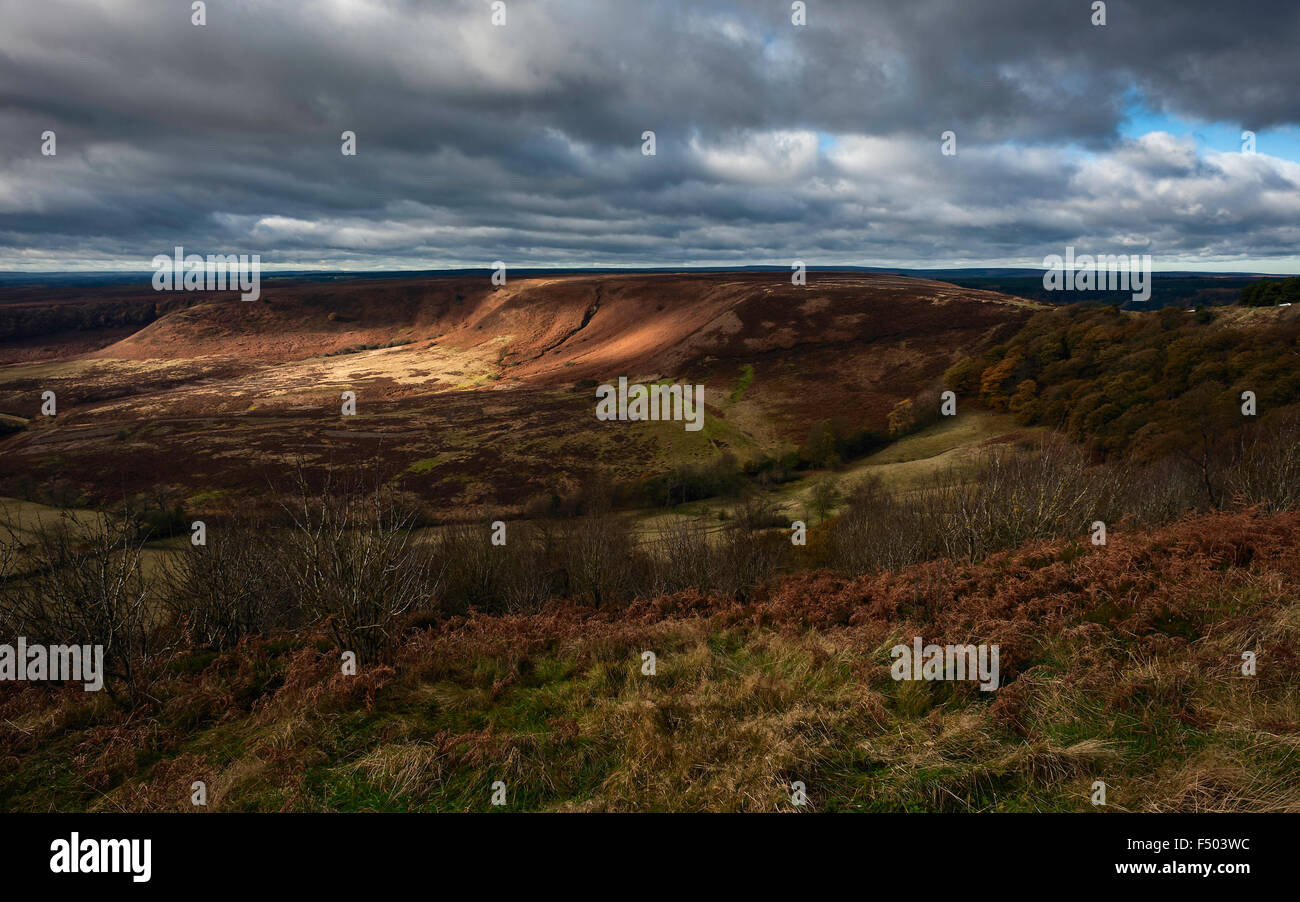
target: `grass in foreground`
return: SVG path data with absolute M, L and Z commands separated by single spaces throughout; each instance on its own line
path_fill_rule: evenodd
M 1144 537 L 1115 528 L 1107 548 L 1047 542 L 968 565 L 937 561 L 855 580 L 818 571 L 790 576 L 749 604 L 688 592 L 603 611 L 554 604 L 528 615 L 456 617 L 410 629 L 393 667 L 362 666 L 357 677 L 341 676 L 336 652 L 323 634 L 257 638 L 225 653 L 190 651 L 170 659 L 130 710 L 81 690 L 5 686 L 0 700 L 0 808 L 7 810 L 189 810 L 192 781 L 207 783 L 210 810 L 491 810 L 492 782 L 505 781 L 508 810 L 791 810 L 790 783 L 803 781 L 811 810 L 1088 810 L 1093 780 L 1106 781 L 1110 810 L 1300 810 L 1297 764 L 1300 753 L 1300 514 L 1261 516 L 1247 512 L 1192 518 Z M 888 673 L 888 647 L 918 634 L 928 641 L 1000 644 L 1002 689 L 982 694 L 971 684 L 893 682 Z M 1240 674 L 1243 651 L 1258 654 L 1257 676 Z M 657 675 L 641 675 L 643 650 L 657 655 Z

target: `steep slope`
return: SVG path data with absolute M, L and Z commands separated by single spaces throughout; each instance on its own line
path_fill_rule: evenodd
M 267 280 L 256 303 L 211 294 L 158 310 L 158 317 L 131 335 L 80 357 L 0 367 L 0 412 L 31 420 L 31 427 L 4 440 L 0 482 L 70 482 L 69 493 L 102 497 L 108 479 L 116 496 L 164 483 L 188 494 L 247 490 L 292 466 L 354 466 L 382 452 L 402 474 L 401 486 L 441 505 L 516 504 L 531 494 L 590 478 L 599 469 L 630 478 L 730 450 L 742 456 L 802 442 L 811 425 L 834 416 L 856 427 L 880 428 L 894 403 L 935 386 L 956 354 L 974 354 L 1015 334 L 1036 306 L 1009 296 L 885 274 L 812 274 L 808 286 L 793 286 L 781 273 L 580 275 L 514 279 L 498 289 L 485 277 L 378 279 L 341 282 Z M 598 423 L 593 414 L 592 386 L 624 375 L 640 380 L 679 379 L 705 385 L 708 414 L 704 431 L 686 434 L 677 423 Z M 35 417 L 45 389 L 59 396 L 58 418 Z M 347 390 L 358 396 L 357 417 L 340 417 L 340 397 Z M 156 303 L 143 296 L 111 303 Z
M 1003 295 L 918 279 L 870 274 L 813 274 L 809 286 L 797 287 L 775 274 L 642 275 L 630 274 L 513 279 L 498 289 L 484 279 L 369 280 L 336 285 L 304 283 L 266 288 L 262 301 L 243 303 L 226 296 L 169 313 L 129 337 L 94 353 L 97 358 L 140 359 L 220 356 L 284 362 L 364 344 L 380 344 L 439 336 L 443 343 L 465 350 L 488 345 L 508 348 L 502 362 L 519 369 L 513 375 L 562 382 L 611 370 L 677 372 L 705 355 L 741 357 L 777 349 L 938 335 L 999 325 L 1029 306 L 1026 302 Z

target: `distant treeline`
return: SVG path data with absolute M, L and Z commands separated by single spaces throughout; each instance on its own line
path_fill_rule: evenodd
M 1237 302 L 1241 292 L 1255 282 L 1257 277 L 1244 275 L 1217 275 L 1171 274 L 1155 272 L 1151 277 L 1151 298 L 1146 302 L 1132 303 L 1132 291 L 1070 291 L 1048 290 L 1044 288 L 1041 275 L 943 275 L 943 281 L 969 288 L 1001 292 L 1010 295 L 1057 305 L 1087 303 L 1101 303 L 1147 310 L 1169 307 L 1190 307 L 1230 305 Z
M 1262 280 L 1242 289 L 1239 302 L 1242 306 L 1256 307 L 1273 306 L 1300 301 L 1300 276 L 1281 280 Z
M 1050 291 L 1044 288 L 1041 276 L 1000 274 L 963 276 L 959 275 L 943 275 L 942 280 L 968 288 L 996 291 L 1015 296 L 1059 305 L 1068 304 L 1097 303 L 1151 310 L 1169 307 L 1227 306 L 1236 303 L 1246 306 L 1271 306 L 1300 300 L 1300 277 L 1276 280 L 1244 275 L 1201 275 L 1153 273 L 1151 277 L 1151 299 L 1141 304 L 1131 303 L 1131 291 Z

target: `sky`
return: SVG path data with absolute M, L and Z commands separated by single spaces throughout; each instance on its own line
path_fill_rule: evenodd
M 806 24 L 796 25 L 789 0 L 504 0 L 505 24 L 494 24 L 491 0 L 208 0 L 199 26 L 190 0 L 0 0 L 0 270 L 146 270 L 159 253 L 260 254 L 263 268 L 351 270 L 529 267 L 790 265 L 915 267 L 1040 266 L 1050 254 L 1150 254 L 1155 269 L 1300 273 L 1300 4 L 1290 0 L 1111 0 L 1098 26 L 1092 0 L 805 0 Z M 355 133 L 355 156 L 342 153 L 344 131 Z M 645 131 L 655 132 L 655 155 L 643 153 Z

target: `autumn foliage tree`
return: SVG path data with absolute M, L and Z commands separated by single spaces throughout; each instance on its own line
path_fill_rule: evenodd
M 1213 422 L 1214 440 L 1226 440 L 1250 421 L 1238 409 L 1242 391 L 1254 392 L 1261 413 L 1300 404 L 1300 318 L 1254 320 L 1202 311 L 1195 315 L 1174 307 L 1151 313 L 1123 311 L 1107 305 L 1074 305 L 1037 313 L 1009 343 L 991 349 L 981 358 L 964 358 L 949 368 L 944 377 L 946 386 L 960 394 L 978 392 L 980 401 L 990 409 L 1012 412 L 1020 423 L 1059 429 L 1104 457 L 1134 456 L 1150 460 L 1195 437 L 1186 433 L 1192 423 Z M 1215 385 L 1212 401 L 1199 387 Z
M 915 405 L 911 399 L 904 399 L 896 404 L 888 415 L 887 422 L 888 433 L 891 438 L 897 438 L 910 432 L 916 423 Z

